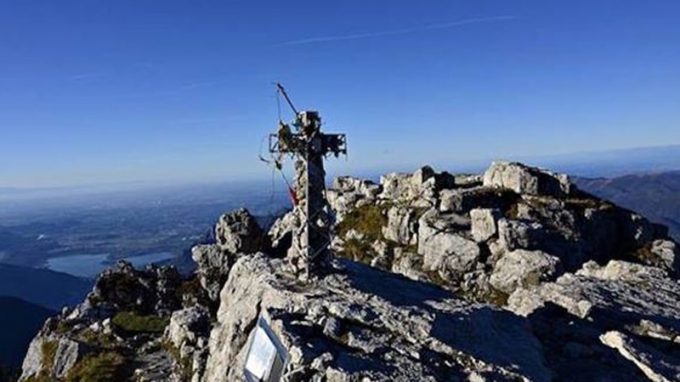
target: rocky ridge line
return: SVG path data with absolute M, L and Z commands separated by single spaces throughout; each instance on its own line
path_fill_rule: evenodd
M 337 178 L 326 194 L 336 214 L 333 272 L 310 284 L 302 284 L 287 275 L 283 257 L 290 246 L 294 215 L 284 215 L 265 233 L 245 209 L 222 215 L 215 228 L 215 243 L 193 247 L 192 256 L 198 267 L 193 277 L 184 280 L 171 267 L 134 270 L 125 262 L 101 275 L 86 302 L 48 321 L 33 342 L 25 361 L 22 381 L 77 380 L 94 368 L 107 371 L 118 380 L 241 381 L 250 335 L 258 317 L 264 317 L 291 355 L 286 371 L 289 381 L 345 381 L 570 380 L 665 381 L 680 380 L 680 319 L 679 250 L 664 228 L 634 213 L 580 191 L 564 176 L 517 163 L 496 162 L 482 175 L 454 175 L 424 167 L 412 174 L 386 174 L 379 183 L 348 177 Z

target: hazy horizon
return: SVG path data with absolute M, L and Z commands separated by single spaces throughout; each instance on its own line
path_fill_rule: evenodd
M 502 1 L 474 2 L 434 1 L 425 3 L 362 1 L 322 4 L 299 1 L 262 5 L 243 1 L 194 4 L 172 1 L 160 4 L 127 0 L 111 3 L 67 2 L 4 2 L 0 11 L 0 187 L 58 187 L 74 185 L 137 182 L 195 182 L 266 177 L 267 169 L 257 158 L 264 138 L 276 128 L 277 110 L 273 81 L 283 82 L 299 109 L 319 109 L 328 131 L 348 133 L 349 159 L 329 160 L 329 172 L 356 173 L 391 168 L 412 168 L 425 163 L 468 163 L 490 158 L 516 158 L 680 143 L 680 93 L 679 3 L 672 1 L 653 2 L 609 1 L 588 4 Z
M 409 172 L 426 165 L 432 166 L 438 171 L 478 173 L 486 169 L 493 160 L 511 160 L 583 177 L 600 177 L 611 178 L 629 174 L 680 170 L 680 145 L 668 145 L 614 150 L 582 152 L 544 156 L 509 157 L 503 158 L 488 158 L 455 163 L 424 163 L 407 166 L 394 165 L 390 167 L 353 171 L 348 168 L 346 173 L 332 167 L 328 172 L 326 181 L 330 184 L 335 177 L 348 175 L 376 180 L 382 175 L 391 172 Z M 279 174 L 263 165 L 260 177 L 244 178 L 224 178 L 196 181 L 132 181 L 117 183 L 86 184 L 56 187 L 24 188 L 0 187 L 0 203 L 19 203 L 50 199 L 54 201 L 65 200 L 86 196 L 113 198 L 119 200 L 123 198 L 138 199 L 142 196 L 173 198 L 190 192 L 203 197 L 230 189 L 239 190 L 250 187 L 261 188 L 271 188 L 276 192 L 285 194 L 285 183 Z M 287 175 L 291 180 L 293 175 L 288 168 Z M 147 201 L 147 197 L 140 200 Z

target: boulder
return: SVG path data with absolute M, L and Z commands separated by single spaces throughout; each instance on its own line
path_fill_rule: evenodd
M 356 193 L 366 198 L 375 199 L 381 191 L 381 186 L 369 180 L 361 179 L 348 176 L 342 176 L 336 178 L 333 183 L 331 189 L 341 191 L 344 193 Z
M 208 346 L 207 348 L 209 334 L 211 325 L 211 321 L 208 309 L 199 305 L 173 312 L 169 324 L 166 328 L 164 336 L 175 348 L 179 352 L 180 362 L 185 363 L 189 362 L 191 365 L 192 382 L 198 382 L 202 376 L 205 368 Z
M 406 207 L 394 206 L 388 210 L 387 217 L 387 226 L 383 227 L 382 231 L 385 238 L 394 242 L 404 245 L 415 244 L 417 241 L 417 221 L 415 216 L 416 214 L 414 210 Z
M 481 186 L 483 181 L 483 176 L 479 174 L 457 174 L 453 175 L 454 180 L 452 188 L 465 188 Z
M 667 270 L 675 274 L 680 274 L 680 249 L 677 243 L 671 240 L 654 240 L 651 246 L 652 261 Z
M 509 294 L 519 287 L 527 287 L 534 286 L 555 276 L 559 269 L 560 262 L 558 258 L 540 251 L 530 251 L 518 249 L 504 254 L 495 265 L 489 280 L 490 284 L 496 289 Z
M 464 380 L 520 380 L 547 381 L 552 378 L 544 363 L 541 347 L 521 318 L 504 311 L 459 300 L 450 293 L 425 283 L 420 283 L 353 262 L 338 260 L 333 273 L 302 288 L 291 278 L 281 272 L 281 260 L 255 255 L 238 259 L 221 294 L 222 302 L 210 340 L 210 350 L 204 382 L 244 381 L 244 370 L 246 358 L 256 322 L 262 318 L 288 355 L 289 361 L 284 370 L 290 381 L 417 381 Z
M 222 251 L 234 254 L 241 253 L 253 253 L 259 251 L 262 247 L 264 235 L 256 220 L 246 208 L 240 208 L 240 209 L 224 214 L 220 217 L 215 227 L 215 236 L 218 247 Z
M 335 179 L 332 185 L 326 192 L 326 197 L 332 209 L 335 213 L 335 217 L 338 222 L 342 221 L 347 213 L 353 209 L 376 201 L 377 197 L 382 192 L 382 186 L 369 180 L 365 180 L 347 176 L 343 176 Z
M 269 242 L 274 253 L 279 253 L 284 255 L 290 246 L 291 245 L 293 232 L 300 226 L 299 215 L 290 210 L 289 212 L 280 217 L 273 223 L 268 232 Z
M 493 209 L 477 208 L 470 211 L 471 227 L 471 232 L 474 239 L 478 242 L 486 241 L 496 235 L 498 231 L 497 225 L 497 221 L 500 217 L 500 211 Z
M 559 197 L 564 197 L 570 193 L 572 185 L 567 176 L 563 174 L 556 174 L 536 168 L 527 166 L 523 164 L 514 162 L 496 161 L 491 164 L 484 174 L 483 185 L 489 187 L 510 189 L 519 194 L 540 195 Z
M 382 176 L 380 182 L 382 186 L 382 191 L 379 196 L 380 199 L 386 199 L 400 202 L 412 207 L 433 207 L 436 203 L 437 191 L 437 179 L 436 174 L 431 167 L 425 166 L 411 174 L 405 173 L 392 173 Z
M 422 257 L 415 252 L 408 251 L 401 247 L 396 247 L 394 250 L 394 256 L 391 271 L 395 273 L 401 274 L 413 280 L 421 280 L 425 281 L 429 279 L 427 277 L 422 271 Z
M 468 271 L 475 267 L 480 257 L 480 248 L 476 242 L 463 236 L 463 232 L 456 229 L 458 223 L 463 223 L 463 218 L 456 215 L 440 215 L 433 209 L 424 214 L 419 221 L 418 239 L 418 254 L 423 255 L 423 270 L 437 272 L 445 279 L 460 279 Z
M 232 264 L 235 262 L 236 255 L 228 252 L 224 252 L 216 245 L 211 244 L 207 245 L 199 245 L 192 248 L 192 258 L 197 264 L 196 274 L 202 287 L 206 290 L 210 299 L 214 301 L 218 301 L 219 292 L 226 281 L 228 275 Z
M 21 380 L 26 380 L 32 378 L 38 378 L 39 375 L 48 376 L 49 380 L 65 377 L 75 364 L 91 351 L 90 347 L 80 342 L 75 341 L 63 336 L 55 335 L 39 335 L 32 340 L 22 366 L 22 371 Z
M 516 249 L 533 249 L 537 248 L 539 242 L 543 240 L 546 230 L 540 223 L 531 221 L 524 221 L 501 218 L 498 222 L 498 229 L 499 241 L 508 251 L 512 251 Z

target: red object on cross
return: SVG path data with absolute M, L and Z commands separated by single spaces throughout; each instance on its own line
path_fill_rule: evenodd
M 299 202 L 297 195 L 295 191 L 292 187 L 288 187 L 289 195 L 294 206 L 297 206 Z

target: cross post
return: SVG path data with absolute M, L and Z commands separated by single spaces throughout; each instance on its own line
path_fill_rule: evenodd
M 298 113 L 294 122 L 295 132 L 291 130 L 290 125 L 280 122 L 278 133 L 270 135 L 269 152 L 282 156 L 289 154 L 295 158 L 296 173 L 294 195 L 294 211 L 298 216 L 299 225 L 293 235 L 293 243 L 288 255 L 295 271 L 304 280 L 320 275 L 328 265 L 330 258 L 330 232 L 332 219 L 325 193 L 325 181 L 324 158 L 330 154 L 337 156 L 347 153 L 345 134 L 325 134 L 321 132 L 321 120 L 317 111 L 303 111 Z

